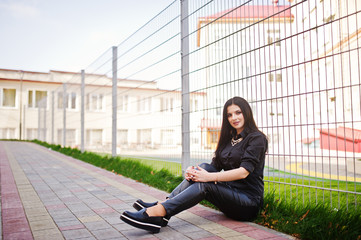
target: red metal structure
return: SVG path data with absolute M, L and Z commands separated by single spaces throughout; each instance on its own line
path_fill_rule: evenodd
M 342 151 L 357 152 L 361 152 L 361 130 L 343 127 L 339 127 L 336 129 L 320 129 L 320 145 L 321 149 L 326 149 Z

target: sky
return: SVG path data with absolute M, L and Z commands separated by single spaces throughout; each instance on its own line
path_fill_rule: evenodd
M 47 72 L 51 70 L 78 72 L 85 68 L 110 48 L 116 46 L 175 0 L 0 0 L 0 69 L 9 69 L 40 72 Z
M 53 70 L 75 72 L 85 69 L 106 51 L 110 50 L 112 46 L 116 46 L 164 9 L 175 0 L 0 0 L 0 69 L 9 69 L 40 72 L 46 72 Z M 253 4 L 266 3 L 270 4 L 272 0 L 244 0 Z

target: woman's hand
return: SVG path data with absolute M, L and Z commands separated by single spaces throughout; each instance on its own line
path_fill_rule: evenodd
M 185 179 L 189 181 L 192 180 L 192 175 L 193 177 L 192 173 L 193 175 L 194 166 L 189 166 L 186 170 L 185 175 Z
M 191 180 L 195 182 L 207 182 L 212 181 L 210 173 L 204 169 L 198 166 L 197 167 L 190 170 L 191 175 Z

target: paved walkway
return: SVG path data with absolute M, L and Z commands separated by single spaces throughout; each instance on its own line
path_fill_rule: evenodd
M 0 142 L 0 235 L 4 240 L 13 239 L 116 239 L 222 239 L 291 239 L 291 237 L 252 223 L 234 221 L 227 218 L 220 212 L 198 205 L 173 217 L 168 226 L 161 229 L 160 233 L 154 234 L 135 228 L 124 223 L 118 218 L 124 210 L 133 210 L 132 203 L 139 198 L 148 201 L 165 200 L 166 193 L 143 184 L 72 158 L 33 143 L 17 142 Z

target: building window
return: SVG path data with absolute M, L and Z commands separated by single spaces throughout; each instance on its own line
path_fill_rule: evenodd
M 218 140 L 219 136 L 219 131 L 215 130 L 211 130 L 213 131 L 210 131 L 211 138 L 210 141 L 211 139 L 211 143 L 217 143 L 219 139 Z
M 335 14 L 332 14 L 328 17 L 323 19 L 325 20 L 322 20 L 326 23 L 327 23 L 334 20 L 335 18 Z
M 192 99 L 191 97 L 190 102 L 190 110 L 191 112 L 195 111 L 194 112 L 198 111 L 198 100 L 196 99 Z
M 276 80 L 276 82 L 282 82 L 282 74 L 278 73 L 274 74 L 276 73 L 269 73 L 269 74 L 268 78 L 270 82 L 274 82 L 272 81 Z
M 137 143 L 139 144 L 150 145 L 152 140 L 151 135 L 151 129 L 138 129 L 137 132 Z
M 276 41 L 275 46 L 281 46 L 280 41 L 280 37 L 276 37 L 275 35 L 277 34 L 278 36 L 280 32 L 280 30 L 276 29 L 271 29 L 267 30 L 268 35 L 267 40 L 267 44 L 272 44 Z
M 41 105 L 41 107 L 43 107 L 47 108 L 47 103 L 46 99 L 47 95 L 47 91 L 29 90 L 28 93 L 28 107 L 31 108 L 38 108 L 39 106 L 40 101 L 45 101 L 42 103 L 46 105 Z
M 117 141 L 118 145 L 127 144 L 128 144 L 128 129 L 120 129 L 118 130 L 117 131 Z
M 65 145 L 68 146 L 75 147 L 76 145 L 76 130 L 74 129 L 66 129 L 66 134 Z M 58 144 L 63 144 L 63 129 L 58 129 Z
M 161 98 L 161 103 L 160 101 L 161 107 L 160 105 L 161 112 L 173 112 L 174 106 L 174 102 L 173 98 Z
M 0 128 L 0 139 L 15 139 L 15 128 Z
M 36 139 L 37 134 L 36 131 L 37 133 L 36 129 L 32 128 L 27 128 L 26 131 L 26 138 L 27 140 L 31 140 Z
M 26 138 L 27 140 L 31 140 L 36 139 L 44 141 L 46 140 L 45 138 L 47 131 L 46 129 L 42 128 L 41 127 L 38 131 L 38 128 L 27 128 L 26 131 Z
M 164 129 L 166 130 L 161 130 L 161 141 L 162 145 L 173 145 L 174 143 L 174 130 L 172 129 Z
M 74 92 L 69 93 L 71 94 L 67 94 L 67 96 L 65 100 L 65 108 L 68 109 L 76 109 L 76 93 Z M 59 109 L 63 109 L 63 92 L 58 92 L 58 107 Z
M 27 128 L 26 131 L 26 139 L 29 140 L 37 139 L 38 137 L 38 132 L 36 128 Z
M 315 6 L 310 12 L 310 14 L 317 10 L 317 6 Z
M 118 100 L 118 107 L 119 105 L 118 109 L 122 112 L 128 112 L 128 95 L 123 95 L 119 97 Z
M 63 108 L 63 99 L 64 101 L 63 96 L 63 92 L 58 92 L 58 108 L 61 109 Z M 67 105 L 67 102 L 64 104 Z
M 104 109 L 104 98 L 103 94 L 87 94 L 86 97 L 86 110 L 95 111 L 103 111 Z
M 223 100 L 218 98 L 216 98 L 216 115 L 218 116 L 222 116 Z
M 86 132 L 86 144 L 90 146 L 93 145 L 102 145 L 102 140 L 103 130 L 101 129 L 87 129 Z
M 280 39 L 281 38 L 277 37 L 268 36 L 267 40 L 267 44 L 273 44 L 275 41 L 275 46 L 281 46 Z
M 270 100 L 269 105 L 269 114 L 272 116 L 283 116 L 283 111 L 282 113 L 283 107 L 283 103 L 282 99 L 272 99 L 274 100 Z
M 0 89 L 0 95 L 1 97 L 0 102 L 0 106 L 3 107 L 13 107 L 13 109 L 16 105 L 16 89 L 12 89 L 2 88 L 4 89 Z
M 69 96 L 70 100 L 69 98 L 70 106 L 68 106 L 72 109 L 76 109 L 76 93 L 72 92 Z
M 137 100 L 137 108 L 139 112 L 150 112 L 151 110 L 151 102 L 152 104 L 151 98 L 147 97 L 145 98 L 138 97 Z

